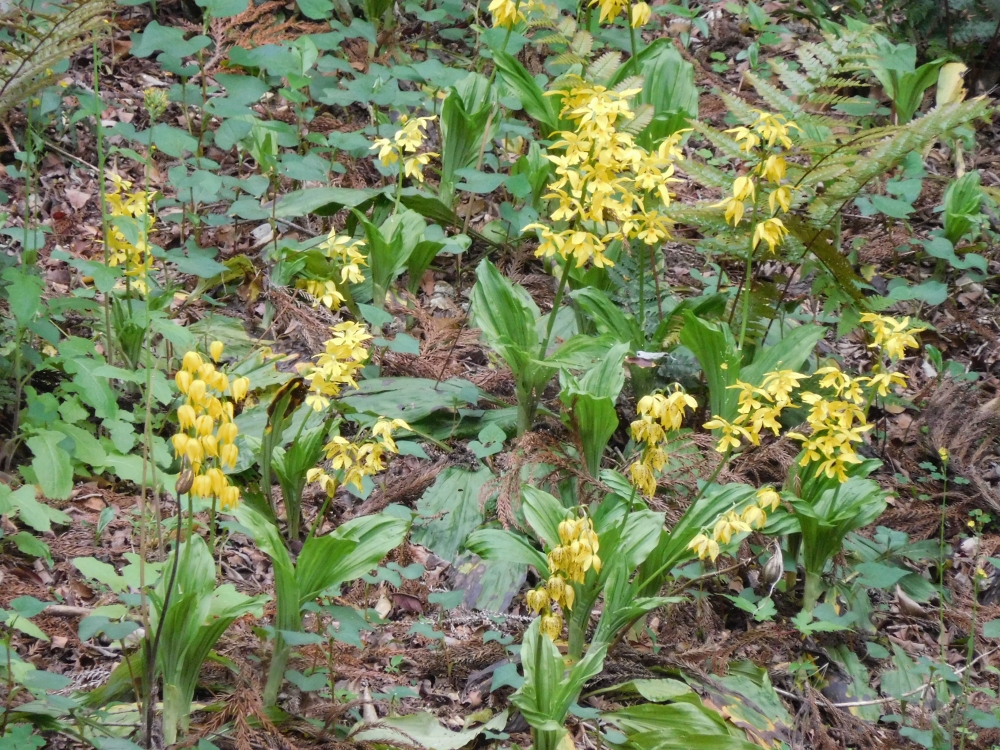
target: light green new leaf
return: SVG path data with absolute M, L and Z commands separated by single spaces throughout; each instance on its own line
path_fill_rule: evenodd
M 34 456 L 32 466 L 44 496 L 54 500 L 68 499 L 73 489 L 73 473 L 71 456 L 60 444 L 63 440 L 69 441 L 64 433 L 49 429 L 32 437 L 26 441 Z M 44 521 L 45 528 L 34 527 L 39 530 L 48 531 L 48 522 Z
M 513 55 L 494 49 L 492 53 L 495 64 L 505 84 L 514 91 L 525 111 L 542 126 L 543 136 L 548 136 L 559 129 L 559 116 L 553 97 L 547 97 L 525 68 Z
M 480 529 L 470 534 L 466 542 L 467 549 L 485 560 L 505 561 L 510 563 L 531 565 L 544 578 L 550 576 L 546 557 L 531 545 L 523 536 L 510 531 L 498 529 Z

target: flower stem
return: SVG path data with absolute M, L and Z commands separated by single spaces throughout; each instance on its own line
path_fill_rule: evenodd
M 561 276 L 554 299 L 547 326 L 546 336 L 539 351 L 538 359 L 543 360 L 546 358 L 548 347 L 551 340 L 555 322 L 562 300 L 568 279 L 569 266 L 573 256 L 568 253 L 563 263 Z

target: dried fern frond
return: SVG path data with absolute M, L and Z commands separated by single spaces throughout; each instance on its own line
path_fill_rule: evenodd
M 111 0 L 68 0 L 60 4 L 49 4 L 45 13 L 34 12 L 18 6 L 0 17 L 0 116 L 28 99 L 50 83 L 55 76 L 52 70 L 65 60 L 88 45 L 107 28 L 107 17 L 112 6 Z

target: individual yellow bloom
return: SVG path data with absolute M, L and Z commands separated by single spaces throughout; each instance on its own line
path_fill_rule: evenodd
M 212 486 L 211 479 L 205 475 L 199 475 L 194 477 L 191 489 L 190 494 L 196 497 L 205 498 L 211 497 L 212 493 Z
M 740 149 L 745 153 L 749 154 L 760 145 L 761 139 L 759 135 L 746 127 L 742 126 L 726 130 L 725 132 L 734 134 L 734 138 L 740 145 Z
M 784 157 L 772 154 L 759 166 L 759 173 L 772 183 L 777 185 L 785 178 L 787 170 L 787 164 Z
M 758 118 L 752 125 L 767 143 L 769 147 L 773 147 L 775 142 L 779 142 L 786 149 L 791 148 L 792 144 L 788 132 L 793 128 L 801 132 L 801 128 L 793 121 L 787 121 L 783 115 L 766 113 L 761 111 L 754 111 Z
M 637 2 L 632 6 L 631 13 L 631 24 L 633 28 L 638 28 L 648 23 L 651 17 L 651 7 L 645 2 Z
M 225 393 L 229 387 L 229 381 L 228 377 L 224 372 L 216 371 L 211 377 L 208 382 L 213 389 L 220 393 Z
M 181 393 L 187 395 L 191 383 L 193 379 L 191 373 L 182 369 L 175 374 L 175 381 Z
M 185 454 L 185 450 L 187 443 L 190 439 L 188 435 L 184 432 L 178 432 L 172 436 L 171 440 L 176 456 L 179 457 Z
M 249 391 L 250 382 L 248 377 L 237 377 L 230 384 L 231 395 L 234 401 L 239 402 L 245 399 Z
M 757 223 L 754 232 L 752 245 L 755 250 L 761 240 L 767 242 L 770 252 L 774 254 L 777 246 L 781 244 L 784 236 L 788 234 L 788 230 L 779 218 L 773 217 Z
M 197 417 L 195 410 L 190 404 L 184 404 L 178 408 L 177 414 L 179 426 L 183 431 L 194 427 L 195 421 Z
M 183 356 L 182 365 L 183 369 L 192 374 L 196 373 L 204 361 L 197 352 L 189 351 Z
M 423 167 L 427 165 L 432 157 L 437 157 L 438 153 L 426 152 L 407 158 L 404 162 L 404 176 L 413 178 L 420 182 L 424 182 Z
M 557 575 L 553 575 L 546 581 L 546 588 L 548 595 L 555 602 L 562 607 L 567 587 L 564 579 Z
M 218 455 L 219 446 L 217 437 L 213 435 L 206 435 L 200 438 L 200 442 L 204 452 L 207 457 L 217 457 Z
M 397 162 L 399 158 L 394 142 L 387 138 L 376 138 L 370 150 L 378 150 L 377 156 L 382 165 L 387 167 Z
M 886 397 L 889 393 L 892 385 L 906 386 L 906 376 L 902 374 L 894 372 L 890 373 L 886 372 L 882 372 L 872 376 L 869 380 L 870 385 L 875 388 L 879 396 Z
M 702 532 L 694 537 L 688 545 L 688 549 L 692 549 L 700 559 L 710 558 L 714 562 L 720 554 L 720 548 L 718 543 Z
M 530 589 L 526 595 L 526 601 L 530 609 L 536 613 L 547 607 L 549 600 L 549 594 L 546 588 Z
M 230 468 L 235 468 L 238 460 L 238 447 L 232 443 L 223 445 L 219 449 L 219 461 L 222 466 L 226 466 Z
M 193 404 L 200 405 L 205 402 L 207 393 L 207 385 L 202 379 L 196 379 L 190 384 L 187 395 L 189 399 Z
M 780 186 L 771 191 L 768 197 L 769 208 L 773 216 L 776 212 L 776 204 L 782 211 L 787 213 L 790 210 L 792 193 L 788 186 Z
M 558 639 L 562 632 L 562 620 L 560 616 L 551 613 L 550 615 L 542 616 L 539 628 L 539 631 L 553 641 Z
M 940 460 L 944 463 L 948 463 L 950 459 L 950 453 L 948 449 L 944 447 L 938 448 L 938 453 Z
M 736 178 L 733 185 L 733 196 L 737 201 L 755 200 L 755 183 L 751 176 L 747 175 L 743 175 Z
M 703 427 L 710 430 L 721 429 L 723 434 L 716 448 L 716 452 L 725 453 L 729 450 L 740 447 L 741 443 L 741 437 L 746 439 L 755 445 L 759 443 L 758 439 L 740 425 L 735 423 L 731 423 L 724 419 L 716 415 L 712 420 L 704 424 Z
M 238 507 L 240 499 L 240 491 L 236 486 L 230 485 L 223 488 L 219 495 L 219 503 L 221 511 L 229 513 L 233 511 Z
M 221 357 L 223 353 L 224 345 L 221 341 L 217 341 L 217 340 L 212 342 L 209 348 L 210 354 L 212 358 L 217 363 Z
M 738 400 L 739 410 L 739 414 L 748 414 L 751 412 L 764 407 L 764 403 L 758 400 L 758 397 L 764 398 L 770 401 L 772 397 L 767 392 L 748 383 L 737 380 L 736 384 L 727 387 L 730 389 L 739 390 Z
M 743 511 L 741 515 L 741 520 L 753 529 L 760 529 L 766 524 L 766 516 L 762 510 L 758 505 L 748 505 Z
M 776 510 L 780 504 L 780 496 L 772 487 L 763 487 L 757 491 L 756 495 L 758 504 L 762 509 L 766 509 L 772 511 Z
M 198 417 L 195 422 L 195 429 L 198 436 L 200 437 L 211 434 L 214 429 L 214 420 L 207 413 Z
M 219 426 L 217 431 L 216 436 L 220 443 L 225 444 L 229 444 L 234 442 L 238 434 L 238 429 L 236 424 L 230 422 Z
M 641 461 L 635 461 L 629 467 L 630 478 L 633 485 L 644 495 L 648 497 L 655 495 L 656 489 L 656 479 L 650 466 Z
M 740 223 L 745 213 L 745 206 L 743 202 L 731 196 L 730 196 L 710 207 L 725 207 L 725 221 L 735 227 Z

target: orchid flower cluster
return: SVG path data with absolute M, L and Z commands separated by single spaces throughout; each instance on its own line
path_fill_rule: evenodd
M 792 147 L 791 129 L 802 131 L 797 124 L 780 115 L 754 110 L 757 119 L 748 127 L 742 126 L 724 131 L 733 134 L 743 153 L 759 158 L 757 163 L 748 173 L 735 178 L 733 185 L 733 194 L 713 206 L 725 208 L 725 221 L 736 227 L 745 215 L 747 200 L 752 207 L 753 219 L 756 223 L 753 229 L 752 247 L 754 251 L 762 241 L 767 243 L 770 252 L 774 253 L 789 231 L 777 214 L 788 212 L 791 206 L 792 196 L 791 188 L 784 183 L 787 171 L 787 163 L 784 156 L 774 150 L 778 144 L 786 151 Z M 771 217 L 758 222 L 758 185 L 762 182 L 772 186 L 766 198 Z
M 590 7 L 600 7 L 599 23 L 612 23 L 623 13 L 629 16 L 629 22 L 633 28 L 638 28 L 646 24 L 651 17 L 651 7 L 645 2 L 630 2 L 630 0 L 591 0 Z
M 144 190 L 131 192 L 133 184 L 117 175 L 108 174 L 113 187 L 104 195 L 108 213 L 111 218 L 106 235 L 108 265 L 112 267 L 122 267 L 129 287 L 144 296 L 148 291 L 148 274 L 154 261 L 148 239 L 152 218 L 148 212 L 151 195 Z M 127 233 L 136 237 L 134 243 L 123 230 L 128 222 L 133 230 Z M 123 219 L 120 226 L 114 219 Z
M 331 230 L 326 239 L 317 248 L 339 267 L 340 275 L 339 282 L 333 279 L 302 279 L 297 282 L 296 286 L 305 290 L 315 300 L 314 307 L 322 304 L 332 310 L 338 310 L 346 300 L 340 290 L 342 284 L 359 284 L 365 279 L 360 267 L 367 265 L 367 258 L 361 251 L 366 245 L 365 240 L 337 234 L 336 230 Z
M 330 405 L 332 399 L 337 397 L 345 385 L 357 388 L 356 375 L 364 367 L 369 355 L 368 350 L 363 346 L 364 342 L 373 338 L 364 325 L 353 321 L 348 321 L 335 325 L 331 329 L 333 336 L 324 343 L 324 352 L 316 356 L 316 363 L 305 371 L 303 376 L 310 386 L 310 392 L 305 401 L 317 412 L 326 410 Z
M 307 481 L 318 483 L 331 498 L 340 485 L 353 485 L 361 492 L 363 488 L 363 478 L 378 473 L 386 468 L 384 457 L 386 453 L 398 454 L 398 448 L 393 438 L 393 432 L 397 430 L 410 430 L 409 425 L 402 419 L 387 419 L 381 416 L 371 428 L 368 439 L 351 441 L 341 436 L 334 437 L 325 447 L 326 458 L 330 460 L 332 469 L 340 473 L 341 479 L 318 467 L 307 470 Z
M 738 512 L 735 507 L 720 515 L 711 529 L 705 529 L 695 536 L 688 545 L 688 549 L 693 550 L 700 559 L 710 559 L 714 562 L 720 554 L 720 545 L 729 543 L 734 535 L 762 528 L 766 523 L 768 512 L 773 512 L 780 504 L 780 496 L 771 486 L 765 486 L 757 491 L 755 500 Z
M 428 124 L 437 118 L 435 116 L 411 118 L 404 114 L 398 119 L 401 126 L 391 138 L 377 138 L 370 149 L 377 150 L 379 159 L 382 165 L 388 167 L 402 160 L 402 176 L 411 177 L 421 183 L 424 182 L 423 167 L 427 165 L 432 157 L 438 157 L 439 153 L 431 152 L 417 153 L 427 136 L 425 131 Z
M 175 374 L 175 381 L 186 402 L 177 409 L 179 431 L 171 437 L 175 455 L 182 458 L 193 474 L 190 492 L 195 497 L 218 500 L 221 510 L 231 512 L 239 504 L 240 490 L 229 482 L 224 469 L 235 467 L 240 453 L 235 443 L 239 430 L 234 422 L 234 403 L 244 400 L 249 390 L 249 378 L 241 377 L 232 380 L 212 363 L 218 363 L 224 348 L 223 342 L 215 341 L 210 346 L 211 361 L 205 361 L 196 351 L 189 351 L 183 356 L 182 369 Z
M 645 396 L 638 401 L 637 408 L 639 418 L 631 423 L 630 428 L 634 440 L 643 446 L 641 458 L 630 465 L 629 470 L 632 484 L 646 496 L 654 496 L 656 489 L 656 473 L 662 471 L 668 459 L 668 455 L 663 447 L 668 439 L 668 433 L 680 430 L 687 409 L 697 409 L 697 402 L 693 397 L 683 391 L 679 384 L 675 384 L 668 393 L 656 393 Z
M 574 583 L 583 584 L 587 571 L 593 568 L 597 574 L 601 569 L 601 560 L 598 554 L 600 548 L 598 536 L 589 517 L 584 516 L 563 520 L 558 526 L 559 544 L 550 551 L 547 556 L 550 575 L 545 584 L 528 592 L 526 598 L 529 608 L 541 616 L 540 631 L 552 640 L 556 640 L 562 633 L 563 620 L 559 614 L 551 606 L 556 604 L 561 612 L 571 610 L 575 601 Z
M 652 247 L 669 237 L 673 222 L 657 209 L 671 203 L 670 183 L 674 182 L 675 162 L 683 158 L 678 144 L 685 131 L 680 131 L 663 140 L 656 150 L 649 151 L 635 144 L 634 137 L 623 129 L 636 117 L 628 102 L 642 90 L 631 88 L 618 91 L 599 86 L 580 86 L 563 93 L 562 117 L 574 123 L 576 130 L 559 132 L 546 157 L 555 165 L 555 178 L 549 185 L 550 192 L 544 197 L 559 203 L 551 215 L 552 222 L 567 222 L 567 228 L 558 230 L 545 223 L 534 223 L 524 229 L 537 229 L 541 242 L 536 251 L 536 257 L 559 256 L 567 262 L 572 258 L 578 268 L 590 263 L 599 268 L 614 265 L 605 255 L 609 242 L 637 239 Z

